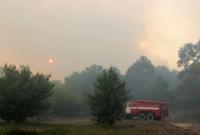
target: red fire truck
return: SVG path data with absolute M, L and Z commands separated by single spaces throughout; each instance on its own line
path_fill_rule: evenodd
M 161 120 L 166 117 L 168 117 L 168 107 L 166 102 L 147 101 L 143 100 L 132 100 L 128 102 L 126 108 L 126 117 L 128 118 L 132 118 L 137 117 L 141 119 L 142 120 Z

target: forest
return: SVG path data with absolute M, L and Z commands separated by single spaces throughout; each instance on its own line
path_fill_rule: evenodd
M 199 125 L 194 128 L 195 124 L 187 126 L 179 124 L 180 122 L 195 123 L 200 123 L 199 111 L 200 89 L 199 91 L 200 77 L 200 41 L 194 44 L 190 43 L 185 44 L 178 52 L 179 59 L 177 63 L 179 69 L 175 70 L 163 65 L 155 66 L 148 57 L 144 56 L 139 57 L 127 70 L 126 74 L 122 74 L 118 68 L 112 66 L 107 69 L 100 65 L 92 65 L 80 72 L 74 72 L 72 75 L 65 77 L 64 82 L 60 81 L 51 81 L 51 75 L 40 73 L 33 73 L 30 67 L 24 65 L 18 66 L 5 64 L 1 66 L 0 87 L 0 115 L 1 121 L 0 130 L 0 134 L 5 135 L 40 135 L 46 135 L 57 134 L 61 135 L 72 134 L 97 134 L 101 135 L 108 134 L 125 134 L 129 135 L 133 133 L 136 135 L 154 135 L 166 135 L 170 133 L 183 135 L 195 135 L 199 133 Z M 168 103 L 170 115 L 168 119 L 160 121 L 125 120 L 124 113 L 126 102 L 131 99 L 136 100 L 138 99 L 154 101 L 163 101 Z
M 199 107 L 200 93 L 199 89 L 200 79 L 200 41 L 195 44 L 189 43 L 184 45 L 178 52 L 179 57 L 179 61 L 177 63 L 179 69 L 171 69 L 168 67 L 163 65 L 155 66 L 151 61 L 151 59 L 145 56 L 142 56 L 128 68 L 126 74 L 121 74 L 117 67 L 113 67 L 120 75 L 121 79 L 126 81 L 126 87 L 129 91 L 129 95 L 131 96 L 131 99 L 142 99 L 149 100 L 164 101 L 168 102 L 170 108 L 171 116 L 173 116 L 177 113 L 184 116 L 191 113 L 198 117 Z M 88 94 L 92 93 L 94 88 L 94 83 L 96 79 L 102 72 L 104 68 L 100 65 L 92 65 L 79 72 L 75 71 L 72 75 L 65 77 L 64 82 L 58 81 L 51 81 L 55 86 L 53 89 L 54 94 L 51 98 L 51 106 L 47 114 L 49 116 L 70 117 L 85 116 L 85 117 L 90 115 L 90 110 L 88 106 L 86 101 Z M 198 119 L 197 117 L 194 118 Z
M 65 77 L 64 81 L 51 81 L 51 75 L 47 75 L 40 73 L 33 74 L 29 66 L 21 66 L 18 68 L 14 65 L 8 65 L 6 64 L 1 67 L 0 88 L 0 118 L 7 121 L 24 121 L 28 118 L 35 116 L 41 119 L 62 118 L 78 118 L 76 117 L 85 118 L 91 116 L 91 108 L 88 104 L 88 99 L 89 95 L 93 94 L 95 89 L 97 78 L 107 71 L 103 66 L 94 64 L 80 72 L 75 71 L 72 75 Z M 156 66 L 152 63 L 150 58 L 143 56 L 139 57 L 127 70 L 126 74 L 121 74 L 119 69 L 116 67 L 111 67 L 119 77 L 119 79 L 125 82 L 120 85 L 124 85 L 123 89 L 127 89 L 129 99 L 135 99 L 161 101 L 167 102 L 170 109 L 170 118 L 182 119 L 200 121 L 199 112 L 199 108 L 200 92 L 199 88 L 200 80 L 200 41 L 194 44 L 190 43 L 185 44 L 178 52 L 179 59 L 177 63 L 179 70 L 171 69 L 163 65 Z M 121 83 L 118 80 L 113 86 Z M 101 80 L 106 81 L 106 78 Z M 116 103 L 119 100 L 115 100 Z M 107 89 L 106 87 L 102 89 Z

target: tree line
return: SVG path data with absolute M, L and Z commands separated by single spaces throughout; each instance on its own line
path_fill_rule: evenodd
M 177 76 L 178 72 L 175 70 L 171 70 L 165 66 L 161 66 L 155 67 L 147 57 L 142 56 L 130 67 L 125 75 L 121 74 L 116 67 L 112 67 L 119 75 L 120 79 L 126 82 L 125 86 L 129 92 L 129 96 L 133 99 L 159 100 L 164 101 L 172 101 L 174 97 L 172 93 L 175 91 L 176 86 L 178 82 Z M 102 74 L 104 70 L 102 66 L 98 65 L 93 65 L 80 72 L 75 72 L 70 76 L 66 77 L 64 83 L 56 81 L 53 82 L 55 85 L 54 89 L 55 93 L 52 100 L 53 104 L 51 110 L 51 114 L 62 116 L 70 116 L 74 115 L 81 116 L 86 116 L 90 115 L 90 109 L 87 103 L 87 95 L 93 92 L 95 88 L 94 85 L 97 77 Z
M 171 109 L 177 111 L 182 110 L 199 111 L 200 89 L 200 41 L 194 44 L 192 43 L 187 43 L 178 51 L 179 59 L 177 63 L 181 70 L 172 70 L 165 66 L 155 66 L 148 57 L 142 56 L 134 63 L 130 66 L 125 75 L 121 74 L 119 70 L 115 67 L 111 67 L 110 69 L 105 69 L 99 65 L 93 65 L 80 72 L 75 72 L 71 75 L 66 77 L 63 82 L 59 81 L 50 81 L 50 75 L 47 75 L 40 73 L 33 74 L 29 66 L 22 66 L 18 68 L 14 65 L 6 65 L 1 66 L 0 77 L 0 118 L 9 121 L 23 121 L 27 118 L 37 115 L 46 115 L 50 117 L 55 117 L 90 116 L 91 111 L 94 113 L 95 108 L 90 105 L 96 103 L 89 100 L 95 98 L 95 92 L 97 89 L 104 90 L 108 89 L 112 93 L 118 90 L 124 90 L 124 100 L 119 100 L 119 109 L 123 105 L 121 101 L 125 102 L 129 98 L 136 99 L 155 100 L 168 102 Z M 118 103 L 118 99 L 113 98 L 111 106 Z M 111 80 L 114 83 L 104 82 L 106 80 Z M 107 79 L 108 75 L 116 79 L 108 79 Z M 102 83 L 106 83 L 109 88 L 103 86 Z M 102 104 L 105 104 L 105 100 L 102 99 Z M 45 113 L 40 113 L 46 109 Z M 120 84 L 121 87 L 115 87 Z M 127 95 L 126 90 L 130 92 Z M 105 94 L 106 91 L 100 91 Z M 109 115 L 109 112 L 103 112 L 105 113 Z M 112 118 L 110 123 L 114 122 Z M 106 100 L 110 101 L 110 97 Z
M 118 74 L 119 74 L 120 78 L 126 82 L 126 87 L 129 92 L 129 96 L 133 99 L 140 99 L 151 100 L 164 101 L 169 102 L 170 110 L 175 112 L 186 111 L 197 112 L 199 111 L 200 91 L 200 41 L 196 43 L 188 43 L 184 45 L 179 49 L 178 54 L 179 58 L 177 64 L 179 68 L 178 70 L 169 68 L 163 65 L 155 66 L 148 57 L 142 56 L 128 68 L 126 74 L 121 74 L 119 70 L 115 67 L 113 67 Z M 94 88 L 94 84 L 98 76 L 102 74 L 103 70 L 104 70 L 102 66 L 98 65 L 93 65 L 80 72 L 75 72 L 71 75 L 65 78 L 64 83 L 59 82 L 55 83 L 54 91 L 57 91 L 57 97 L 63 97 L 62 99 L 58 99 L 54 98 L 52 109 L 51 113 L 66 116 L 77 115 L 81 115 L 85 116 L 90 115 L 90 109 L 87 103 L 87 95 L 93 92 Z

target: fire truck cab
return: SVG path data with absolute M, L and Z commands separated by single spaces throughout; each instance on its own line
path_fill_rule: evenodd
M 149 101 L 141 100 L 132 100 L 128 102 L 125 110 L 126 114 L 126 117 L 130 119 L 130 118 L 137 117 L 142 120 L 162 120 L 164 118 L 168 117 L 168 107 L 166 102 Z

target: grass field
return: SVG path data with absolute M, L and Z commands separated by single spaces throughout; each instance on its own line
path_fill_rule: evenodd
M 111 127 L 100 127 L 96 125 L 94 125 L 90 122 L 86 122 L 85 124 L 76 123 L 78 124 L 33 124 L 29 123 L 19 124 L 15 124 L 1 123 L 0 126 L 0 135 L 170 135 L 185 135 L 186 133 L 185 129 L 179 128 L 177 127 L 164 122 L 150 122 L 130 121 L 124 121 L 124 122 L 116 124 L 115 126 Z M 189 131 L 186 135 L 190 135 Z
M 111 128 L 103 128 L 87 126 L 66 126 L 58 126 L 54 127 L 45 127 L 45 129 L 25 129 L 20 128 L 6 129 L 1 129 L 1 131 L 0 133 L 3 135 L 133 135 L 131 134 L 138 135 L 154 135 L 151 133 L 143 132 L 140 130 L 136 128 L 132 127 L 126 127 L 121 128 L 117 127 Z

